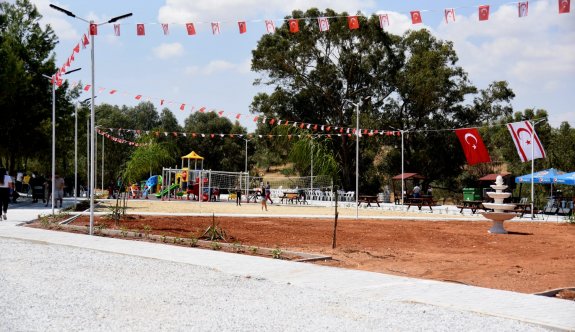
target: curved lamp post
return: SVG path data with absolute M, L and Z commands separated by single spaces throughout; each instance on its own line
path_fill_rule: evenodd
M 95 143 L 95 120 L 94 99 L 95 97 L 94 92 L 95 82 L 94 49 L 94 35 L 90 34 L 91 40 L 91 82 L 92 86 L 91 93 L 91 103 L 90 126 L 90 130 L 91 134 L 90 138 L 91 142 L 90 149 L 90 180 L 89 184 L 90 202 L 90 217 L 89 234 L 93 236 L 94 214 L 94 195 L 95 173 L 95 153 L 94 149 Z M 88 20 L 78 17 L 73 13 L 67 10 L 54 5 L 50 3 L 50 7 L 71 17 L 76 18 L 91 25 L 101 25 L 115 22 L 122 19 L 132 16 L 132 13 L 130 13 L 115 17 L 103 23 L 96 23 L 92 20 Z

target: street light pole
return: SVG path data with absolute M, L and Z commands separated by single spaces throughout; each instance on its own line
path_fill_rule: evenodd
M 347 99 L 343 100 L 355 106 L 356 110 L 356 164 L 355 162 L 356 170 L 355 168 L 356 174 L 355 188 L 356 210 L 356 220 L 359 216 L 359 184 L 358 180 L 359 172 L 359 147 L 360 131 L 359 127 L 360 119 L 359 103 L 355 103 Z
M 94 100 L 95 96 L 94 92 L 95 86 L 95 72 L 94 49 L 94 35 L 90 32 L 91 42 L 91 81 L 92 85 L 91 94 L 91 106 L 90 125 L 91 135 L 90 139 L 92 143 L 90 147 L 90 166 L 91 164 L 90 173 L 90 182 L 89 186 L 90 194 L 90 219 L 89 234 L 93 236 L 94 216 L 94 195 L 95 173 L 95 160 L 94 156 L 95 152 L 94 148 L 95 132 L 95 119 Z M 50 7 L 61 12 L 62 12 L 71 17 L 76 18 L 89 24 L 90 27 L 96 23 L 92 20 L 89 21 L 85 19 L 78 17 L 73 13 L 67 10 L 54 5 L 50 3 Z M 132 16 L 132 13 L 128 13 L 111 19 L 104 23 L 98 24 L 97 25 L 116 22 L 118 20 Z
M 78 107 L 76 107 L 75 112 L 75 160 L 74 191 L 74 203 L 76 206 L 77 202 L 78 182 L 77 178 L 78 170 Z M 87 102 L 91 98 L 86 98 L 88 99 L 83 100 L 80 104 Z

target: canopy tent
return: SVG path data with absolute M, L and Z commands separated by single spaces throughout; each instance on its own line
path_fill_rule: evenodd
M 540 171 L 532 174 L 528 174 L 516 177 L 515 180 L 516 183 L 531 183 L 532 179 L 535 184 L 553 184 L 554 180 L 557 176 L 565 174 L 565 172 L 552 168 Z
M 195 160 L 194 169 L 197 169 L 197 160 L 201 160 L 201 169 L 203 169 L 203 162 L 204 158 L 200 156 L 194 151 L 193 151 L 188 154 L 184 156 L 181 157 L 182 161 L 182 168 L 184 168 L 184 159 L 187 159 L 188 161 L 188 171 L 190 168 L 190 162 L 193 158 L 194 162 Z
M 575 185 L 575 172 L 570 172 L 572 173 L 568 173 L 556 176 L 554 179 L 554 183 L 558 184 L 571 185 Z
M 412 183 L 411 187 L 413 187 L 415 182 L 418 182 L 425 179 L 425 177 L 417 173 L 403 173 L 392 177 L 392 188 L 394 195 L 394 199 L 397 205 L 398 204 L 399 204 L 400 197 L 403 196 L 401 194 L 396 192 L 395 187 L 395 181 L 393 180 L 398 180 L 403 184 L 399 187 L 405 192 L 403 193 L 407 195 L 406 188 L 402 188 L 405 186 L 404 182 L 407 181 L 412 181 Z

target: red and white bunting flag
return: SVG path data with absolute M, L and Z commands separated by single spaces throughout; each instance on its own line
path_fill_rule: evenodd
M 265 20 L 266 31 L 271 34 L 275 32 L 275 25 L 273 20 Z
M 79 53 L 80 49 L 80 47 L 79 43 L 77 44 L 76 45 L 73 50 L 75 53 Z
M 169 24 L 165 23 L 163 23 L 161 24 L 164 35 L 168 35 L 169 33 Z
M 161 99 L 160 102 L 161 107 L 164 103 L 164 99 Z
M 120 24 L 115 24 L 113 25 L 114 29 L 114 32 L 115 36 L 120 36 Z
M 188 36 L 189 35 L 195 35 L 196 33 L 195 28 L 193 23 L 186 23 L 186 28 Z
M 136 100 L 140 100 L 142 97 L 142 95 L 139 95 L 135 96 L 135 98 Z
M 235 118 L 238 119 L 240 119 L 241 115 L 242 114 L 238 113 Z
M 463 128 L 461 129 L 456 129 L 455 132 L 460 142 L 469 165 L 474 165 L 480 163 L 491 162 L 489 154 L 477 129 L 475 128 Z
M 559 14 L 570 13 L 570 0 L 558 0 L 559 8 L 558 7 L 559 13 Z
M 524 1 L 526 2 L 518 2 L 518 17 L 524 17 L 528 16 L 528 1 Z
M 274 124 L 276 120 L 273 118 L 269 121 L 270 126 L 271 125 L 273 125 Z
M 118 91 L 114 89 L 112 91 L 111 89 L 109 93 L 112 94 L 114 94 Z
M 90 43 L 88 37 L 87 38 L 86 34 L 84 34 L 82 40 L 82 44 L 83 48 L 84 48 Z
M 545 158 L 546 156 L 544 149 L 537 135 L 529 121 L 525 121 L 521 122 L 511 123 L 507 125 L 518 152 L 520 159 L 524 162 L 534 159 Z
M 98 94 L 102 93 L 105 89 L 106 88 L 100 87 L 98 90 Z
M 85 85 L 84 90 L 85 91 L 89 91 L 91 87 L 91 85 Z
M 295 33 L 299 32 L 299 23 L 298 19 L 289 19 L 288 24 L 289 22 L 289 28 L 291 33 Z
M 91 23 L 89 27 L 89 34 L 92 35 L 97 35 L 97 24 Z
M 353 30 L 359 28 L 359 23 L 358 16 L 349 16 L 347 17 L 348 25 L 349 29 Z
M 379 20 L 381 29 L 385 29 L 384 28 L 389 26 L 390 24 L 388 14 L 380 14 L 379 16 Z
M 203 113 L 205 112 L 206 108 L 207 107 L 200 107 L 202 108 L 198 109 L 198 112 Z
M 490 6 L 488 5 L 480 5 L 478 9 L 479 21 L 485 21 L 489 19 L 490 10 Z
M 219 117 L 222 117 L 224 113 L 224 111 L 219 111 L 218 113 Z
M 455 12 L 454 8 L 448 8 L 450 9 L 445 9 L 445 14 L 444 12 L 445 17 L 445 21 L 447 25 L 451 20 L 451 22 L 455 22 Z
M 137 35 L 140 36 L 144 36 L 145 34 L 145 28 L 144 24 L 139 24 L 135 25 L 137 26 Z
M 412 23 L 413 24 L 420 24 L 422 23 L 422 19 L 420 11 L 412 11 L 410 12 Z
M 183 111 L 184 111 L 185 107 L 185 104 L 181 104 L 180 106 L 180 110 Z
M 238 23 L 239 33 L 242 34 L 246 33 L 247 32 L 247 28 L 246 23 L 245 21 L 239 21 Z
M 318 19 L 318 23 L 320 31 L 324 32 L 329 30 L 329 21 L 327 17 L 319 17 Z
M 215 35 L 219 35 L 220 33 L 220 26 L 219 22 L 213 22 L 211 23 L 212 33 Z
M 257 122 L 259 118 L 259 116 L 256 116 L 253 118 L 253 122 Z

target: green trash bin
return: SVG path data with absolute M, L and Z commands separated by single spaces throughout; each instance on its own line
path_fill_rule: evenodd
M 469 201 L 473 201 L 482 200 L 482 195 L 481 188 L 463 188 L 463 196 L 464 200 Z

